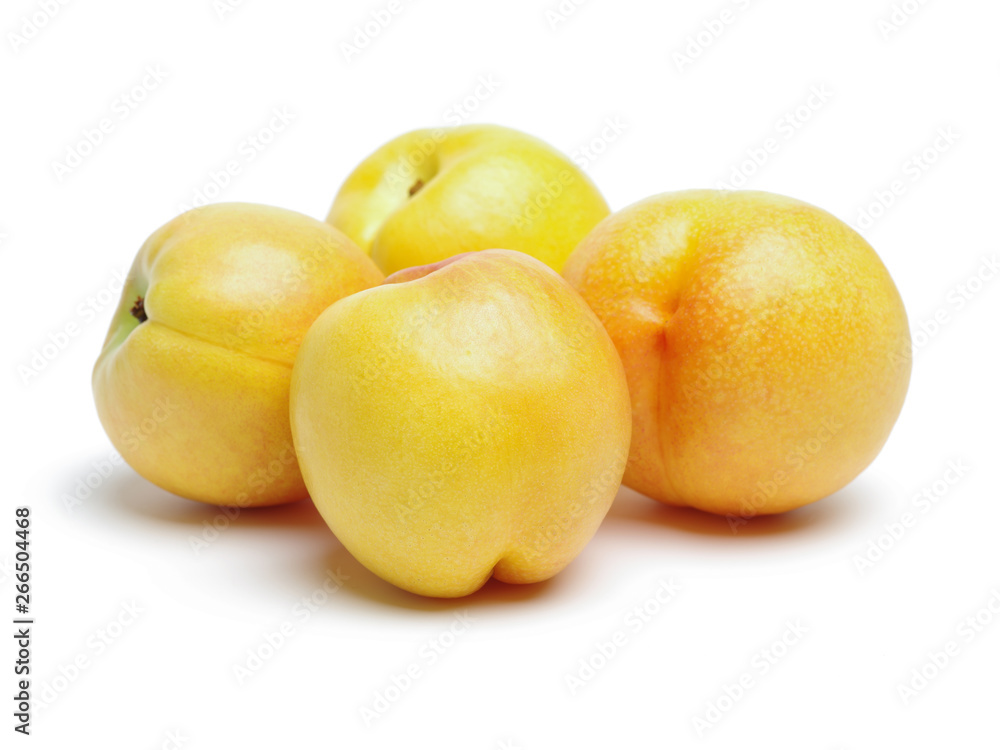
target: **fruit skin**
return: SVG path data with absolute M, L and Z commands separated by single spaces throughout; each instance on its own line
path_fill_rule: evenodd
M 605 219 L 576 249 L 564 269 L 564 277 L 581 293 L 607 328 L 623 360 L 632 399 L 633 437 L 624 484 L 667 504 L 691 506 L 715 513 L 748 516 L 786 511 L 820 499 L 846 485 L 875 458 L 887 438 L 903 404 L 911 369 L 909 328 L 902 301 L 884 265 L 864 238 L 827 212 L 793 199 L 768 193 L 698 190 L 658 195 L 639 202 Z
M 515 130 L 493 125 L 469 125 L 450 128 L 416 130 L 394 139 L 365 159 L 342 185 L 326 220 L 349 235 L 388 274 L 407 267 L 428 264 L 465 252 L 502 247 L 530 254 L 558 271 L 577 244 L 610 210 L 594 184 L 572 161 L 541 140 Z
M 302 499 L 307 495 L 294 454 L 288 416 L 288 395 L 291 369 L 298 346 L 308 327 L 325 308 L 340 298 L 380 283 L 384 276 L 346 236 L 322 222 L 292 211 L 259 205 L 231 203 L 206 206 L 179 215 L 148 238 L 135 259 L 93 375 L 93 389 L 99 417 L 115 448 L 140 475 L 170 492 L 204 503 L 247 506 L 270 505 Z M 141 296 L 147 321 L 141 323 L 130 311 Z
M 334 303 L 316 322 L 303 341 L 292 376 L 291 411 L 295 444 L 312 500 L 341 542 L 366 568 L 402 589 L 429 596 L 459 597 L 479 589 L 491 575 L 511 584 L 546 580 L 564 568 L 592 537 L 616 494 L 627 457 L 631 424 L 626 380 L 615 347 L 591 311 L 567 283 L 539 261 L 514 251 L 488 250 L 390 277 L 385 284 Z

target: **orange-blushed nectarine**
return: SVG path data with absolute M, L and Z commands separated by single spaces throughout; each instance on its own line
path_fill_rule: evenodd
M 902 300 L 882 261 L 860 235 L 829 213 L 805 203 L 770 193 L 695 190 L 652 196 L 606 218 L 581 243 L 566 263 L 564 274 L 602 320 L 622 357 L 632 398 L 633 434 L 624 484 L 662 502 L 744 517 L 786 511 L 820 499 L 845 486 L 877 456 L 901 410 L 910 375 L 910 336 Z

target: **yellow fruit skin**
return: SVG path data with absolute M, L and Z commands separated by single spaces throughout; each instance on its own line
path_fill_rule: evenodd
M 155 232 L 143 245 L 134 262 L 93 375 L 93 389 L 99 417 L 115 448 L 142 477 L 177 495 L 211 504 L 250 506 L 278 504 L 305 498 L 307 493 L 295 458 L 288 416 L 288 398 L 291 370 L 302 336 L 324 309 L 344 296 L 379 284 L 384 276 L 346 236 L 322 222 L 288 210 L 252 204 L 215 204 L 184 213 Z M 129 311 L 141 296 L 147 321 L 141 323 Z
M 291 408 L 294 441 L 312 499 L 340 541 L 369 570 L 407 591 L 435 597 L 461 597 L 480 588 L 491 575 L 510 584 L 543 581 L 563 569 L 592 537 L 616 494 L 627 456 L 631 427 L 626 379 L 614 345 L 580 296 L 551 269 L 518 252 L 494 250 L 474 253 L 441 266 L 405 272 L 381 286 L 339 301 L 323 314 L 305 337 L 292 375 Z
M 618 212 L 599 224 L 572 254 L 563 276 L 581 293 L 604 324 L 622 356 L 632 398 L 633 438 L 624 483 L 662 502 L 744 517 L 781 512 L 821 499 L 846 485 L 875 458 L 888 436 L 903 405 L 911 369 L 910 335 L 902 301 L 885 267 L 867 241 L 835 217 L 811 205 L 770 193 L 697 190 L 653 196 Z
M 341 187 L 326 220 L 349 235 L 388 275 L 404 268 L 435 262 L 461 253 L 502 247 L 527 253 L 560 271 L 568 255 L 595 224 L 609 214 L 608 206 L 591 180 L 568 158 L 540 140 L 518 131 L 493 125 L 470 125 L 457 127 L 412 131 L 384 145 L 360 164 Z

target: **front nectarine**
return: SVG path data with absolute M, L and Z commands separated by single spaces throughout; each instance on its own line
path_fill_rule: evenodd
M 291 393 L 291 415 L 295 445 L 311 497 L 339 540 L 366 568 L 403 589 L 430 596 L 455 597 L 476 591 L 492 576 L 510 583 L 538 582 L 557 574 L 578 554 L 597 529 L 616 493 L 627 456 L 631 423 L 625 374 L 611 340 L 582 299 L 559 275 L 535 259 L 514 251 L 486 250 L 389 277 L 383 285 L 343 299 L 323 313 L 305 337 L 295 365 Z

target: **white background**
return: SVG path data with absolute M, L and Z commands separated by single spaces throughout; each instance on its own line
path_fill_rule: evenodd
M 9 0 L 0 14 L 2 139 L 0 319 L 4 320 L 2 610 L 13 617 L 14 505 L 32 507 L 33 691 L 51 700 L 34 712 L 29 746 L 64 749 L 85 742 L 111 748 L 333 747 L 552 748 L 599 747 L 996 747 L 1000 616 L 985 609 L 1000 586 L 997 361 L 1000 281 L 970 282 L 976 293 L 959 305 L 961 290 L 997 255 L 999 7 L 989 0 L 909 1 L 897 27 L 879 27 L 894 14 L 889 0 L 653 2 L 590 0 L 554 24 L 553 3 L 407 0 L 358 55 L 343 47 L 385 2 L 246 1 L 224 15 L 211 0 L 147 3 L 105 0 L 66 3 L 47 21 L 40 1 Z M 235 159 L 241 170 L 215 198 L 276 204 L 323 218 L 343 177 L 376 146 L 411 128 L 460 122 L 496 122 L 536 134 L 569 154 L 595 143 L 588 169 L 615 210 L 655 192 L 730 183 L 734 169 L 752 173 L 745 186 L 788 194 L 824 207 L 854 226 L 896 179 L 893 204 L 861 229 L 885 261 L 905 300 L 916 345 L 912 384 L 896 429 L 877 461 L 844 491 L 804 509 L 732 532 L 724 519 L 664 507 L 624 489 L 592 544 L 566 571 L 545 585 L 490 586 L 463 601 L 430 601 L 396 590 L 354 563 L 308 504 L 242 514 L 197 555 L 190 544 L 224 519 L 219 510 L 169 496 L 121 465 L 101 478 L 112 449 L 95 416 L 89 377 L 116 301 L 108 298 L 142 241 Z M 907 703 L 897 689 L 951 640 L 959 653 Z M 619 629 L 626 643 L 575 692 L 567 680 Z M 54 168 L 106 116 L 114 127 L 69 175 Z M 862 573 L 857 558 L 908 511 L 917 521 Z M 250 160 L 246 139 L 268 125 L 275 107 L 291 112 L 292 122 Z M 242 684 L 235 673 L 286 622 L 292 633 Z M 763 657 L 790 623 L 808 630 L 764 673 Z M 671 579 L 679 592 L 645 622 L 631 615 Z M 338 569 L 345 583 L 307 618 L 302 604 Z M 434 662 L 427 655 L 463 612 L 475 620 Z M 130 110 L 122 101 L 157 65 L 166 75 Z M 12 638 L 6 637 L 3 695 L 14 691 Z M 34 355 L 54 340 L 66 345 L 28 376 Z M 395 700 L 368 725 L 362 716 L 387 690 Z M 420 675 L 397 697 L 392 679 L 414 665 Z M 778 145 L 760 167 L 746 161 L 769 137 Z M 711 705 L 726 709 L 700 735 L 694 723 Z M 690 41 L 728 9 L 719 37 Z M 725 689 L 746 674 L 754 684 L 731 703 Z M 31 17 L 48 22 L 23 44 L 16 37 Z M 979 611 L 981 630 L 958 629 Z M 13 734 L 10 702 L 3 733 Z

